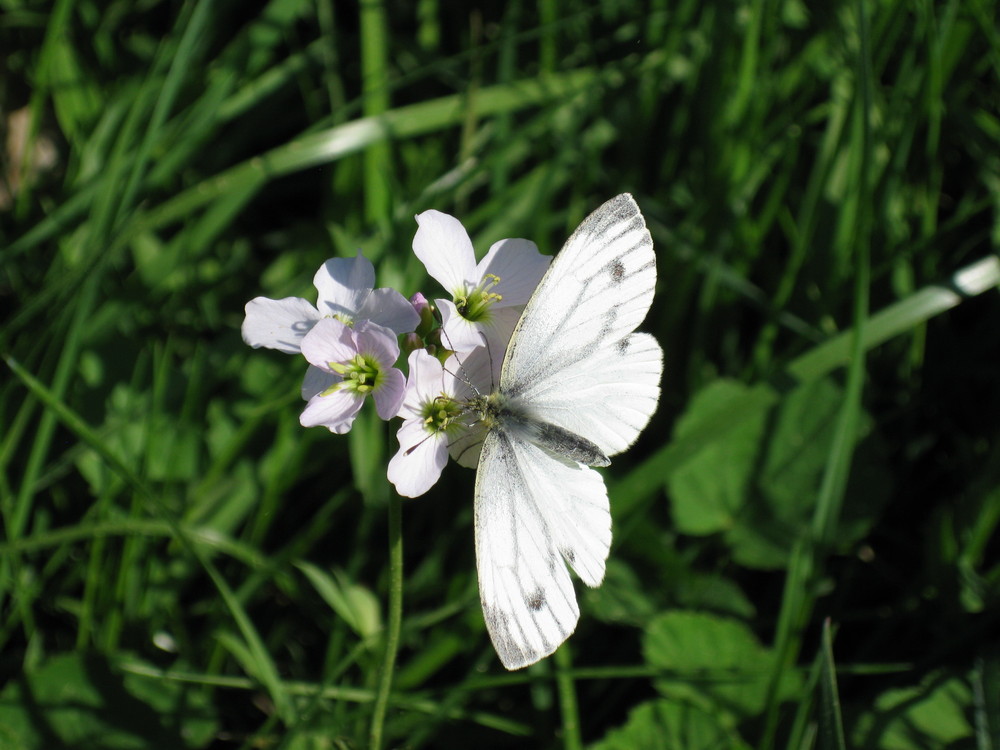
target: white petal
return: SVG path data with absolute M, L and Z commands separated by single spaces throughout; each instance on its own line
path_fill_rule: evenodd
M 448 300 L 438 299 L 436 303 L 442 318 L 442 344 L 453 351 L 466 352 L 485 345 L 485 339 L 478 326 L 460 315 L 454 304 Z
M 473 246 L 468 234 L 460 222 L 451 216 L 435 210 L 429 210 L 415 216 L 419 226 L 413 241 L 413 250 L 424 265 L 429 275 L 439 282 L 449 293 L 464 290 L 467 282 L 476 283 L 476 264 Z
M 535 243 L 524 239 L 506 239 L 495 243 L 477 267 L 477 275 L 482 278 L 488 273 L 499 277 L 500 281 L 491 291 L 501 295 L 502 299 L 499 306 L 524 305 L 528 301 L 551 262 L 551 256 L 541 255 Z
M 453 438 L 447 447 L 452 458 L 460 465 L 467 468 L 477 468 L 484 441 L 487 434 L 487 429 L 481 422 L 477 422 L 466 431 Z
M 493 353 L 495 358 L 502 362 L 509 341 L 515 327 L 520 319 L 522 312 L 522 307 L 504 307 L 492 306 L 489 312 L 489 317 L 478 324 L 480 331 L 486 340 L 485 346 Z
M 503 356 L 503 352 L 489 347 L 480 347 L 469 352 L 458 353 L 449 358 L 444 366 L 444 381 L 441 389 L 459 401 L 467 401 L 475 397 L 490 393 L 497 389 Z
M 301 340 L 322 316 L 318 312 L 308 301 L 302 298 L 292 297 L 276 300 L 263 297 L 257 297 L 246 304 L 245 309 L 246 316 L 242 325 L 242 334 L 244 342 L 255 348 L 265 347 L 292 354 L 299 353 L 301 346 Z
M 398 335 L 414 331 L 420 322 L 420 317 L 413 305 L 395 289 L 387 288 L 380 288 L 372 291 L 362 306 L 357 312 L 357 319 L 366 319 L 391 330 Z
M 314 284 L 318 292 L 318 300 L 317 307 L 322 315 L 329 316 L 339 313 L 354 318 L 364 304 L 374 285 L 375 273 L 372 263 L 359 253 L 355 258 L 335 258 L 327 260 L 314 276 Z
M 400 495 L 408 497 L 416 497 L 425 493 L 438 480 L 447 461 L 448 455 L 444 433 L 429 434 L 420 420 L 413 419 L 405 422 L 397 433 L 401 448 L 389 462 L 387 476 Z
M 406 401 L 415 416 L 421 415 L 423 405 L 431 401 L 441 394 L 445 387 L 444 370 L 440 361 L 424 349 L 419 349 L 411 352 L 408 359 L 409 373 Z

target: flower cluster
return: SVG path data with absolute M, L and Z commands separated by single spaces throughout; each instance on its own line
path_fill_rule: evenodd
M 431 209 L 419 215 L 412 248 L 431 276 L 452 295 L 430 302 L 419 292 L 407 300 L 397 290 L 375 287 L 375 267 L 359 253 L 354 259 L 336 258 L 326 261 L 313 278 L 318 294 L 317 306 L 297 296 L 276 300 L 258 297 L 248 302 L 241 333 L 246 344 L 304 356 L 309 364 L 301 390 L 307 404 L 299 419 L 303 426 L 324 426 L 336 434 L 347 433 L 367 397 L 371 396 L 380 419 L 403 418 L 397 437 L 401 448 L 388 465 L 388 477 L 402 496 L 415 497 L 427 491 L 440 476 L 449 455 L 462 465 L 475 467 L 484 434 L 467 410 L 470 398 L 493 388 L 506 345 L 522 310 L 548 266 L 550 257 L 541 255 L 534 243 L 519 238 L 497 241 L 477 265 L 471 240 L 458 219 Z M 406 376 L 396 365 L 402 351 L 408 356 Z

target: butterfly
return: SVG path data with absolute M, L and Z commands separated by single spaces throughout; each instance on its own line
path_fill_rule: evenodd
M 507 346 L 496 389 L 471 399 L 471 408 L 486 431 L 479 459 L 475 490 L 475 537 L 480 596 L 488 632 L 503 665 L 510 670 L 525 667 L 553 653 L 575 629 L 580 613 L 567 564 L 585 584 L 594 588 L 602 582 L 611 542 L 611 518 L 607 491 L 602 477 L 593 467 L 608 466 L 610 457 L 627 449 L 647 424 L 658 405 L 663 352 L 652 335 L 634 332 L 648 312 L 654 294 L 656 267 L 651 238 L 635 200 L 624 193 L 603 204 L 580 224 L 555 258 L 526 305 Z

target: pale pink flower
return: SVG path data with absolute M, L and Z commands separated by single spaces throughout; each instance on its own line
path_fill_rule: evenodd
M 309 401 L 300 418 L 300 423 L 306 427 L 322 425 L 338 435 L 348 432 L 366 397 L 372 396 L 379 416 L 386 421 L 397 414 L 404 396 L 405 378 L 401 371 L 393 367 L 400 353 L 395 332 L 369 321 L 361 322 L 353 328 L 334 318 L 326 318 L 317 322 L 302 339 L 300 350 L 312 366 L 303 385 L 303 397 Z
M 374 266 L 359 253 L 355 258 L 334 258 L 326 261 L 314 275 L 314 285 L 318 292 L 317 306 L 302 298 L 292 297 L 275 300 L 264 297 L 258 297 L 248 302 L 245 308 L 246 316 L 242 326 L 242 335 L 245 342 L 255 348 L 266 347 L 292 354 L 300 352 L 302 339 L 321 319 L 333 317 L 350 326 L 365 320 L 369 320 L 398 334 L 414 331 L 420 320 L 420 316 L 411 304 L 396 290 L 387 288 L 373 289 L 375 278 Z

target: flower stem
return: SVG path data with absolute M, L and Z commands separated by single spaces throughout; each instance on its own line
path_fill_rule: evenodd
M 398 647 L 402 615 L 403 562 L 402 515 L 402 499 L 396 492 L 390 492 L 389 497 L 389 561 L 390 569 L 388 614 L 385 635 L 385 650 L 378 683 L 369 735 L 369 749 L 378 750 L 382 747 L 384 725 L 391 690 Z
M 565 644 L 555 652 L 554 657 L 556 668 L 556 680 L 560 703 L 562 717 L 563 745 L 566 750 L 582 750 L 583 747 L 578 706 L 576 696 L 574 680 L 570 673 L 572 666 L 572 661 L 569 649 Z

